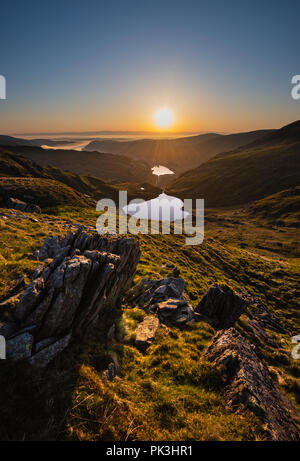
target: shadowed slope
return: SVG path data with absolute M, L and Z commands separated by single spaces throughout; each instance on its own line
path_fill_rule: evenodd
M 64 170 L 68 170 L 79 175 L 91 176 L 95 176 L 111 183 L 124 182 L 134 182 L 145 181 L 152 176 L 150 169 L 145 163 L 136 161 L 121 155 L 113 155 L 108 153 L 92 152 L 85 152 L 73 150 L 65 150 L 61 149 L 51 150 L 45 150 L 40 147 L 28 146 L 9 146 L 9 151 L 22 155 L 30 159 L 44 167 L 52 166 Z
M 247 203 L 300 184 L 300 122 L 295 122 L 248 145 L 227 153 L 220 154 L 196 169 L 188 171 L 170 184 L 168 188 L 168 194 L 191 198 L 204 198 L 208 207 L 240 205 Z

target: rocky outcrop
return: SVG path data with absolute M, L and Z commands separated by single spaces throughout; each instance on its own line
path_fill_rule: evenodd
M 183 278 L 179 277 L 167 277 L 169 278 L 153 279 L 143 278 L 139 284 L 132 288 L 128 294 L 128 301 L 149 312 L 157 309 L 159 303 L 170 298 L 187 299 L 187 295 L 184 290 L 185 288 L 185 282 Z
M 210 288 L 206 294 L 199 303 L 195 310 L 197 313 L 201 314 L 204 320 L 211 324 L 216 329 L 223 329 L 232 327 L 241 315 L 246 311 L 247 303 L 244 298 L 234 293 L 232 289 L 226 285 L 220 285 L 215 282 Z
M 173 324 L 177 326 L 180 326 L 185 324 L 192 319 L 194 314 L 194 310 L 190 304 L 187 301 L 179 299 L 172 299 L 172 298 L 158 304 L 158 316 L 161 322 L 169 324 Z
M 128 289 L 132 282 L 140 255 L 138 244 L 133 239 L 123 238 L 105 238 L 98 235 L 90 235 L 79 230 L 75 235 L 71 231 L 65 238 L 53 237 L 48 238 L 37 253 L 39 259 L 46 262 L 45 266 L 41 266 L 34 272 L 32 282 L 24 291 L 9 320 L 2 325 L 0 331 L 7 339 L 11 346 L 8 350 L 8 359 L 14 360 L 19 358 L 24 348 L 24 357 L 29 358 L 29 363 L 40 367 L 44 366 L 66 347 L 74 337 L 83 335 L 91 325 L 96 323 L 107 309 L 113 308 L 124 292 Z M 29 331 L 32 338 L 24 337 L 24 330 Z
M 154 339 L 158 329 L 159 325 L 159 321 L 157 317 L 151 317 L 146 317 L 138 326 L 135 332 L 135 343 L 137 348 L 143 352 L 145 352 L 147 348 L 151 345 Z
M 5 207 L 9 208 L 14 209 L 25 212 L 32 213 L 41 213 L 41 209 L 38 205 L 30 204 L 32 203 L 27 203 L 18 199 L 9 197 L 6 201 Z
M 207 360 L 216 363 L 221 367 L 224 387 L 225 397 L 229 407 L 234 411 L 249 410 L 262 419 L 267 435 L 271 440 L 285 441 L 284 440 L 300 440 L 299 426 L 298 426 L 300 415 L 286 396 L 279 391 L 275 386 L 267 368 L 259 359 L 254 350 L 254 346 L 250 344 L 248 340 L 240 335 L 233 327 L 226 330 L 218 332 L 213 338 L 204 355 Z
M 7 357 L 14 357 L 15 360 L 24 359 L 28 358 L 31 356 L 34 338 L 29 332 L 22 332 L 7 340 L 6 345 L 6 351 Z
M 193 307 L 188 303 L 189 298 L 185 290 L 185 282 L 183 278 L 179 277 L 170 277 L 151 280 L 145 278 L 128 293 L 128 301 L 137 306 L 143 309 L 148 313 L 157 314 L 159 319 L 162 323 L 167 323 L 179 326 L 183 326 L 187 322 L 192 319 L 194 312 Z

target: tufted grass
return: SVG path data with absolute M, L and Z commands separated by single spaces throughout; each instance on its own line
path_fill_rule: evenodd
M 68 349 L 50 366 L 45 375 L 27 376 L 25 371 L 19 368 L 1 373 L 0 386 L 2 390 L 0 402 L 4 417 L 0 429 L 0 439 L 44 439 L 81 440 L 264 440 L 261 422 L 250 414 L 232 414 L 226 407 L 222 391 L 220 371 L 203 360 L 203 350 L 215 332 L 207 323 L 200 322 L 182 331 L 161 325 L 154 342 L 144 356 L 134 347 L 134 332 L 137 325 L 144 317 L 144 313 L 133 305 L 129 305 L 125 298 L 121 310 L 111 311 L 88 337 Z M 292 335 L 299 334 L 299 294 L 297 287 L 299 272 L 299 248 L 296 242 L 295 228 L 273 228 L 236 210 L 215 211 L 208 210 L 204 242 L 201 246 L 187 247 L 182 236 L 167 235 L 153 236 L 137 236 L 141 247 L 142 255 L 135 279 L 136 283 L 143 277 L 164 277 L 170 275 L 170 270 L 162 266 L 168 262 L 176 265 L 180 270 L 194 308 L 213 281 L 226 283 L 236 290 L 244 287 L 275 314 Z M 7 295 L 22 274 L 28 278 L 39 262 L 30 260 L 28 256 L 50 235 L 65 235 L 69 229 L 68 221 L 94 226 L 97 214 L 94 210 L 71 207 L 56 207 L 37 217 L 39 222 L 11 218 L 5 221 L 0 218 L 0 299 Z M 258 353 L 270 370 L 278 386 L 298 405 L 300 366 L 291 356 L 291 336 L 269 333 L 280 347 L 276 351 L 261 343 L 250 331 L 246 316 L 242 316 L 236 327 L 255 344 Z M 103 372 L 113 359 L 120 364 L 120 375 L 112 382 L 103 382 Z M 113 323 L 117 324 L 117 340 L 109 344 L 106 339 L 107 328 Z M 267 239 L 274 243 L 261 248 Z M 276 241 L 283 245 L 274 247 Z

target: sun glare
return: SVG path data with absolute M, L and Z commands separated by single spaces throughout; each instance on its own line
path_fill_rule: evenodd
M 163 129 L 170 128 L 173 123 L 173 115 L 171 111 L 169 109 L 165 108 L 161 108 L 155 113 L 154 117 L 155 123 L 158 128 Z

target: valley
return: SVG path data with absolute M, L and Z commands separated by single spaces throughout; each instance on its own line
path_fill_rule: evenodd
M 201 245 L 187 246 L 184 235 L 133 235 L 99 237 L 95 227 L 98 216 L 94 203 L 101 198 L 117 199 L 119 190 L 127 190 L 129 199 L 139 197 L 150 200 L 161 194 L 161 188 L 146 181 L 149 166 L 145 167 L 145 177 L 126 159 L 127 171 L 123 155 L 61 150 L 46 151 L 36 146 L 3 146 L 0 151 L 0 334 L 4 334 L 13 345 L 18 337 L 32 338 L 30 357 L 25 360 L 1 361 L 1 408 L 0 439 L 5 440 L 182 440 L 297 440 L 299 436 L 299 387 L 300 365 L 292 356 L 292 337 L 299 334 L 300 293 L 298 289 L 300 245 L 299 236 L 299 179 L 298 175 L 299 121 L 292 125 L 266 135 L 250 144 L 222 154 L 172 180 L 166 189 L 177 197 L 205 197 L 205 238 Z M 228 352 L 238 359 L 244 392 L 250 392 L 253 400 L 247 400 L 238 392 L 239 386 L 230 387 L 229 383 L 237 380 L 234 370 L 225 366 L 217 338 L 228 342 Z M 229 322 L 228 310 L 235 304 L 242 308 Z M 102 309 L 96 320 L 90 323 L 90 312 L 101 305 Z M 215 302 L 220 310 L 216 318 L 210 318 L 209 312 Z M 122 293 L 105 304 L 106 297 L 113 296 L 124 286 Z M 277 414 L 273 399 L 281 402 L 281 413 Z M 257 385 L 259 368 L 266 379 Z M 42 300 L 49 308 L 34 304 L 32 300 Z M 148 324 L 155 325 L 152 337 L 147 328 Z M 89 267 L 93 268 L 91 281 L 86 274 Z M 253 368 L 253 373 L 246 372 L 248 362 Z M 113 278 L 107 279 L 107 263 Z M 259 402 L 258 385 L 264 400 Z M 38 365 L 33 374 L 30 363 Z M 214 290 L 220 291 L 214 302 Z M 208 313 L 200 314 L 203 305 Z M 216 324 L 225 320 L 227 326 Z

